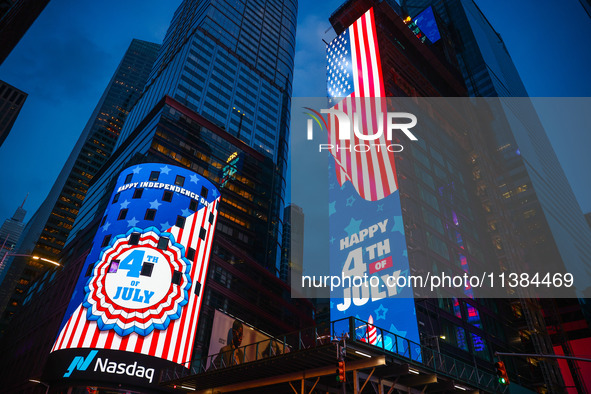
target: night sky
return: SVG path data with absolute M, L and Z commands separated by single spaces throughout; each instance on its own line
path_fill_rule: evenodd
M 52 0 L 0 68 L 0 78 L 26 92 L 29 96 L 10 134 L 0 149 L 0 223 L 12 215 L 28 193 L 29 197 L 25 205 L 27 221 L 45 198 L 129 44 L 133 38 L 161 43 L 173 13 L 181 0 L 100 0 Z M 478 4 L 493 26 L 501 35 L 531 97 L 591 97 L 591 20 L 577 0 L 554 1 L 550 0 L 522 1 L 504 2 L 496 0 L 476 0 Z M 300 0 L 293 95 L 301 97 L 325 97 L 325 67 L 323 38 L 328 41 L 335 36 L 329 29 L 328 16 L 341 4 L 341 0 L 318 1 Z M 583 211 L 591 212 L 591 153 L 591 132 L 590 127 L 573 129 L 557 127 L 546 130 Z

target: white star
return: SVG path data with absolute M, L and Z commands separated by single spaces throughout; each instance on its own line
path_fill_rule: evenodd
M 108 222 L 106 222 L 102 228 L 103 233 L 104 232 L 108 230 L 108 228 L 111 224 Z
M 171 169 L 166 165 L 165 166 L 160 168 L 161 172 L 161 173 L 166 174 L 168 174 L 169 173 Z
M 135 227 L 139 221 L 137 219 L 136 221 L 135 215 L 132 219 L 127 221 L 128 222 L 128 226 L 131 227 Z
M 157 199 L 153 200 L 155 201 L 150 202 L 150 208 L 153 209 L 158 209 L 159 206 L 163 204 L 159 203 Z
M 196 184 L 198 183 L 198 177 L 194 174 L 192 174 L 190 178 L 190 181 Z
M 126 209 L 128 206 L 130 202 L 126 199 L 123 203 L 120 204 L 121 209 Z
M 142 169 L 139 165 L 137 166 L 133 169 L 133 173 L 136 174 L 138 174 L 141 170 Z

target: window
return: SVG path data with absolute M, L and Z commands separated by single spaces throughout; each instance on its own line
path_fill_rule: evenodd
M 112 235 L 106 235 L 103 239 L 101 246 L 101 247 L 105 247 L 108 246 L 111 236 Z
M 174 271 L 171 282 L 173 283 L 171 284 L 179 285 L 181 281 L 181 272 L 179 271 Z
M 132 245 L 138 245 L 139 243 L 140 234 L 138 233 L 132 233 L 130 236 L 129 240 L 129 244 Z
M 205 228 L 202 227 L 200 230 L 199 237 L 203 240 L 205 240 L 206 235 L 206 231 Z
M 207 188 L 203 186 L 201 190 L 201 191 L 200 195 L 204 198 L 207 198 L 208 194 L 208 190 Z
M 112 261 L 109 267 L 108 272 L 109 273 L 116 273 L 118 270 L 119 264 L 119 260 L 115 260 L 113 261 Z
M 108 216 L 104 216 L 101 222 L 100 227 L 101 227 L 105 224 L 107 217 Z
M 209 217 L 209 223 L 212 224 L 213 224 L 214 220 L 214 216 L 213 213 L 210 212 Z
M 129 209 L 121 209 L 119 213 L 117 221 L 118 220 L 124 220 L 126 217 L 128 210 Z
M 190 247 L 189 247 L 186 255 L 187 259 L 193 261 L 195 257 L 196 250 Z
M 134 199 L 138 199 L 142 197 L 143 191 L 145 189 L 141 188 L 137 188 L 139 189 L 135 189 L 134 193 L 132 198 Z
M 156 211 L 155 209 L 147 209 L 145 215 L 144 219 L 147 220 L 153 221 L 155 217 Z
M 115 195 L 112 202 L 113 204 L 117 202 L 118 202 L 120 195 L 120 193 L 119 193 L 115 194 Z
M 133 175 L 133 173 L 129 174 L 128 174 L 125 179 L 125 182 L 123 183 L 127 184 L 131 182 Z
M 193 211 L 196 211 L 198 207 L 198 203 L 195 199 L 191 199 L 189 206 L 189 209 Z
M 92 264 L 90 264 L 87 269 L 85 275 L 85 277 L 89 277 L 91 274 L 94 268 L 94 263 Z
M 152 171 L 150 174 L 149 181 L 158 181 L 160 172 L 158 171 Z
M 178 215 L 176 221 L 175 226 L 179 227 L 180 228 L 184 228 L 185 222 L 185 217 Z
M 175 185 L 183 187 L 182 186 L 184 185 L 185 177 L 178 175 L 177 175 L 175 179 Z
M 148 262 L 144 262 L 141 270 L 140 275 L 143 276 L 151 277 L 154 265 L 154 263 Z
M 173 197 L 173 192 L 171 191 L 164 191 L 162 199 L 165 202 L 171 202 Z
M 160 237 L 157 245 L 158 249 L 165 250 L 168 248 L 168 244 L 169 240 L 167 237 Z

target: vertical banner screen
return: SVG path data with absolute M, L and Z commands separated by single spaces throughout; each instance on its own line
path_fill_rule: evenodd
M 401 276 L 409 276 L 409 266 L 393 151 L 384 148 L 387 144 L 384 126 L 387 109 L 373 9 L 370 9 L 345 31 L 331 42 L 327 49 L 328 67 L 328 93 L 333 106 L 328 112 L 328 144 L 331 155 L 329 162 L 329 200 L 330 256 L 331 278 L 341 278 L 341 286 L 331 291 L 331 321 L 353 316 L 367 323 L 357 329 L 357 336 L 377 346 L 395 347 L 395 337 L 382 338 L 374 327 L 378 327 L 400 336 L 419 343 L 419 336 L 412 287 L 399 288 L 386 280 Z

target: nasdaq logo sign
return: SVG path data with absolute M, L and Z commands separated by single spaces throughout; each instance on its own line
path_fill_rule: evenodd
M 86 358 L 79 356 L 74 357 L 69 367 L 67 372 L 62 377 L 70 377 L 73 371 L 77 370 L 82 371 L 86 371 L 89 366 L 98 352 L 97 350 L 92 350 Z

